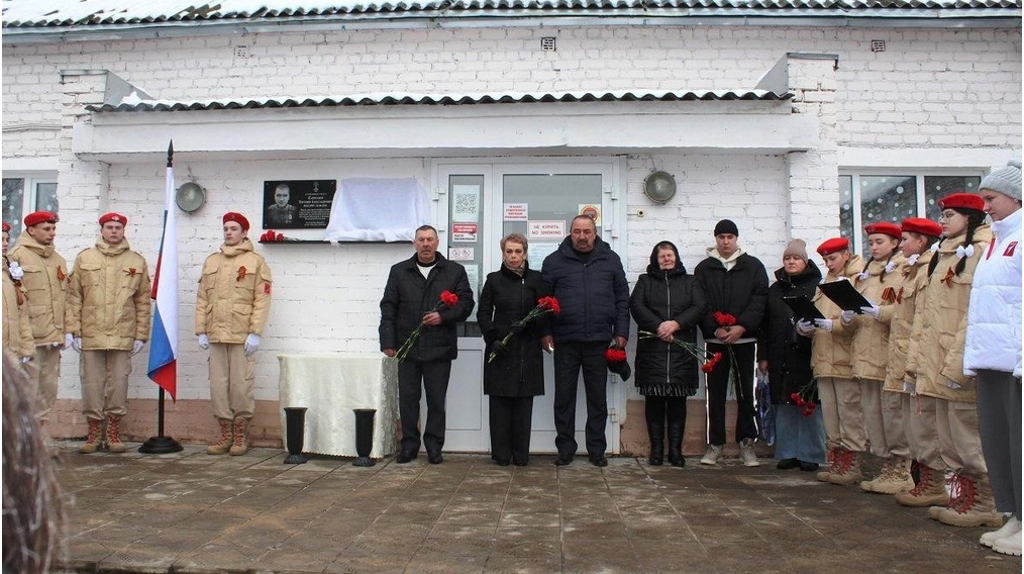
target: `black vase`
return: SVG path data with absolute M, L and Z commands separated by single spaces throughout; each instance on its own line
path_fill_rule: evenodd
M 353 463 L 354 466 L 365 467 L 375 466 L 375 462 L 369 457 L 373 446 L 373 437 L 375 409 L 354 409 L 355 419 L 355 430 L 356 450 L 358 457 Z
M 305 464 L 307 461 L 302 454 L 304 439 L 304 420 L 307 407 L 284 407 L 286 419 L 286 444 L 289 455 L 284 460 L 284 464 Z

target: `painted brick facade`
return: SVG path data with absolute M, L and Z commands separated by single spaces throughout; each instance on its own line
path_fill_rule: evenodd
M 96 214 L 111 209 L 130 214 L 129 242 L 155 265 L 164 192 L 162 164 L 79 162 L 71 150 L 71 122 L 89 120 L 82 106 L 98 102 L 103 76 L 79 72 L 108 70 L 158 98 L 177 100 L 281 96 L 308 97 L 384 92 L 428 93 L 594 91 L 641 88 L 700 90 L 749 89 L 787 52 L 838 54 L 838 68 L 832 60 L 792 60 L 789 87 L 797 96 L 792 111 L 820 118 L 822 147 L 817 150 L 779 155 L 682 154 L 632 155 L 627 159 L 628 275 L 631 282 L 645 269 L 652 244 L 667 238 L 676 242 L 690 270 L 703 258 L 715 220 L 728 217 L 739 223 L 741 245 L 774 270 L 787 239 L 797 235 L 813 243 L 834 234 L 838 226 L 837 148 L 877 148 L 880 154 L 905 148 L 1021 150 L 1021 30 L 869 28 L 555 26 L 550 28 L 397 29 L 272 33 L 3 46 L 3 159 L 59 157 L 62 219 L 57 249 L 69 259 L 93 242 Z M 390 264 L 409 255 L 408 245 L 312 246 L 274 245 L 257 247 L 275 271 L 274 302 L 259 357 L 256 394 L 268 414 L 277 396 L 277 353 L 321 351 L 377 351 L 378 301 Z M 382 158 L 369 160 L 195 161 L 177 165 L 179 184 L 191 173 L 208 188 L 208 204 L 194 215 L 179 214 L 181 307 L 180 318 L 179 400 L 205 406 L 208 394 L 206 355 L 196 348 L 192 322 L 196 280 L 203 259 L 221 243 L 219 214 L 234 209 L 259 216 L 261 182 L 275 178 L 410 177 L 429 180 L 427 160 Z M 642 181 L 653 168 L 669 171 L 677 178 L 679 192 L 670 204 L 655 207 L 642 193 Z M 72 434 L 85 428 L 73 414 L 79 395 L 76 355 L 68 354 L 63 365 L 60 398 Z M 140 356 L 131 379 L 130 398 L 147 402 L 157 394 Z M 196 440 L 211 430 L 193 421 L 170 433 Z M 540 37 L 555 36 L 557 52 L 541 51 Z M 872 40 L 884 40 L 886 52 L 871 52 Z M 277 421 L 267 414 L 267 429 Z M 261 436 L 280 437 L 272 429 Z

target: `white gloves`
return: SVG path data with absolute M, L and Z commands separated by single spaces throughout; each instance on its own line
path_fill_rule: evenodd
M 209 336 L 204 333 L 198 336 L 198 345 L 201 350 L 208 350 L 210 345 Z
M 21 364 L 25 364 L 29 363 L 33 361 L 33 357 L 29 356 L 27 356 L 21 358 Z
M 833 320 L 829 319 L 815 319 L 814 324 L 817 328 L 825 330 L 827 332 L 831 332 L 833 328 Z
M 245 356 L 250 356 L 258 350 L 260 343 L 260 336 L 252 333 L 247 336 L 244 346 L 243 350 Z
M 815 327 L 813 322 L 804 320 L 797 321 L 796 328 L 798 333 L 804 336 L 810 336 L 814 333 Z
M 66 333 L 63 348 L 66 350 L 71 348 L 74 342 L 74 335 L 70 333 Z
M 144 346 L 144 342 L 140 340 L 134 340 L 131 354 L 133 355 L 137 354 L 141 351 Z
M 855 316 L 856 316 L 856 312 L 852 310 L 842 310 L 840 317 L 843 324 L 846 325 L 850 324 Z
M 872 317 L 877 321 L 880 317 L 880 309 L 877 305 L 873 304 L 869 306 L 864 306 L 860 307 L 861 312 Z

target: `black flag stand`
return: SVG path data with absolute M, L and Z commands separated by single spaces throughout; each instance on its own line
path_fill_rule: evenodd
M 139 452 L 149 454 L 165 454 L 183 451 L 183 446 L 171 437 L 164 436 L 164 413 L 165 391 L 161 386 L 159 395 L 158 408 L 158 423 L 157 436 L 151 437 L 140 446 Z
M 160 387 L 158 403 L 158 423 L 157 436 L 151 437 L 140 446 L 139 452 L 149 454 L 165 454 L 183 451 L 183 446 L 171 437 L 164 436 L 165 389 Z M 167 168 L 173 168 L 173 141 L 168 146 Z M 168 209 L 174 208 L 168 204 Z M 171 272 L 177 272 L 177 269 Z

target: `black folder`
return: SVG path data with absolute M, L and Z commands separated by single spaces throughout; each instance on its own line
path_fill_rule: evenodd
M 841 307 L 842 309 L 854 311 L 858 314 L 862 313 L 859 308 L 873 305 L 859 293 L 850 281 L 843 280 L 821 284 L 818 287 L 824 295 Z
M 797 319 L 812 322 L 816 319 L 824 319 L 824 316 L 806 296 L 801 295 L 792 297 L 783 297 L 783 301 L 792 309 Z

